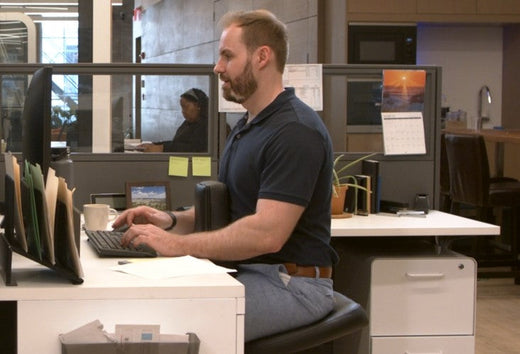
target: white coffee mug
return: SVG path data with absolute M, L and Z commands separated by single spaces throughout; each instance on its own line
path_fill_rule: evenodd
M 83 210 L 85 226 L 86 230 L 103 230 L 107 229 L 108 223 L 109 221 L 113 221 L 118 216 L 118 212 L 114 209 L 110 208 L 108 204 L 83 204 Z

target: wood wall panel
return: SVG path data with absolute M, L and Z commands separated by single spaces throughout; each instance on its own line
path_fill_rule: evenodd
M 475 0 L 439 0 L 435 1 L 427 0 L 417 0 L 417 13 L 432 14 L 476 14 L 476 4 Z

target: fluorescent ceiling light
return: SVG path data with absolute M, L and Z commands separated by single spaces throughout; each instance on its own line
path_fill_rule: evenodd
M 24 9 L 36 11 L 45 11 L 49 10 L 56 11 L 66 11 L 69 9 L 66 7 L 51 7 L 33 6 L 25 6 Z
M 78 6 L 78 2 L 67 2 L 59 1 L 51 2 L 27 1 L 23 2 L 19 1 L 20 2 L 12 1 L 2 1 L 4 2 L 0 2 L 0 6 L 56 6 Z M 123 5 L 122 0 L 112 0 L 112 6 L 121 6 Z
M 0 2 L 0 6 L 77 6 L 79 2 L 62 2 L 58 1 L 54 2 L 40 2 L 36 1 L 30 2 L 24 1 L 26 2 Z
M 51 17 L 78 17 L 78 13 L 76 12 L 65 13 L 47 12 L 26 12 L 24 13 L 28 16 L 32 16 Z

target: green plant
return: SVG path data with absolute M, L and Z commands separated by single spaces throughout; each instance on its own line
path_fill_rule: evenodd
M 372 153 L 367 155 L 366 155 L 359 158 L 346 164 L 338 169 L 337 167 L 338 163 L 344 155 L 342 154 L 336 157 L 333 163 L 333 178 L 332 183 L 333 187 L 338 185 L 345 184 L 352 187 L 367 190 L 363 187 L 358 185 L 355 176 L 350 174 L 343 174 L 350 168 L 360 162 L 377 154 L 378 153 Z M 347 181 L 349 180 L 353 181 L 353 183 L 342 183 L 342 181 Z
M 359 185 L 355 176 L 351 174 L 345 174 L 348 169 L 360 162 L 364 160 L 377 154 L 378 153 L 371 153 L 348 163 L 340 168 L 337 167 L 338 163 L 344 155 L 342 154 L 338 156 L 334 159 L 333 166 L 333 171 L 332 188 L 333 198 L 338 196 L 337 190 L 335 189 L 341 185 L 347 185 L 349 189 L 350 187 L 363 190 L 369 192 L 365 187 Z M 358 212 L 357 211 L 357 193 L 354 193 L 354 213 Z M 345 180 L 345 183 L 341 182 Z M 346 181 L 352 181 L 350 183 Z
M 51 128 L 61 128 L 72 123 L 76 118 L 76 114 L 75 110 L 71 109 L 70 110 L 66 110 L 59 106 L 52 107 L 51 122 Z

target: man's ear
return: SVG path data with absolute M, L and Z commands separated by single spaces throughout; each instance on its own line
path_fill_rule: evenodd
M 266 46 L 262 46 L 257 49 L 257 58 L 258 68 L 261 69 L 265 67 L 271 61 L 273 53 L 270 47 Z

